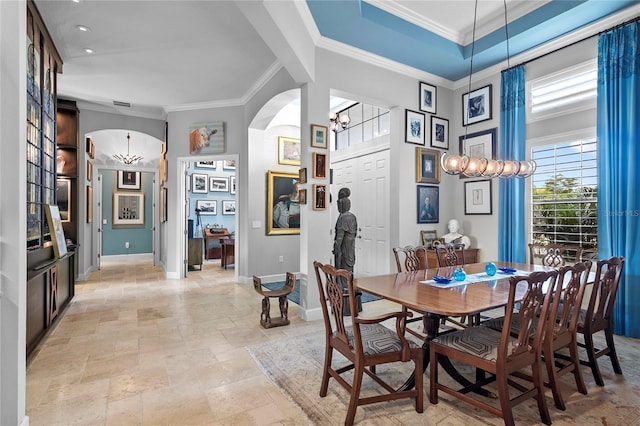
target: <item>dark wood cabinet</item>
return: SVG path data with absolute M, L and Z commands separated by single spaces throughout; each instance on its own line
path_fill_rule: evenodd
M 477 248 L 464 249 L 464 264 L 477 263 L 479 258 L 479 249 Z M 434 249 L 428 249 L 427 252 L 427 260 L 429 268 L 434 268 L 438 267 L 438 262 L 437 255 Z M 463 264 L 461 257 L 462 256 L 458 256 L 458 264 Z
M 192 271 L 197 264 L 201 270 L 203 261 L 203 238 L 188 238 L 188 269 Z

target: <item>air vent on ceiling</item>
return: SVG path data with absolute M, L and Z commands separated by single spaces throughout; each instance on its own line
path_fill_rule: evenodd
M 131 104 L 128 102 L 116 101 L 114 100 L 113 102 L 114 106 L 124 107 L 129 108 L 131 107 Z

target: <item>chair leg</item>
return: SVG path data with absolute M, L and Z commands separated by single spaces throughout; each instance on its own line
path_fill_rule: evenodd
M 587 394 L 587 389 L 582 376 L 581 372 L 579 356 L 578 351 L 578 346 L 575 340 L 573 343 L 569 345 L 570 357 L 574 367 L 573 372 L 576 383 L 577 388 L 579 392 L 585 395 Z
M 415 383 L 414 385 L 417 393 L 416 396 L 416 412 L 423 413 L 424 409 L 424 386 L 423 388 L 424 376 L 423 359 L 424 357 L 422 351 L 420 352 L 414 361 L 415 363 Z
M 283 318 L 288 321 L 288 300 L 286 296 L 280 296 L 279 299 L 279 305 L 281 316 L 281 318 Z
M 268 297 L 264 297 L 262 301 L 262 306 L 261 323 L 264 324 L 270 324 L 271 320 L 270 315 L 270 302 Z
M 353 373 L 353 381 L 352 385 L 349 405 L 347 415 L 345 421 L 345 426 L 349 426 L 353 425 L 358 405 L 360 391 L 364 372 L 364 368 L 361 363 L 356 363 Z
M 496 383 L 502 415 L 505 426 L 514 426 L 515 424 L 513 415 L 512 408 L 510 401 L 508 385 L 508 378 L 506 374 L 502 373 L 496 375 Z
M 549 387 L 551 388 L 554 400 L 555 406 L 559 409 L 565 411 L 566 407 L 559 387 L 557 371 L 555 367 L 555 360 L 553 350 L 549 350 L 544 352 L 544 357 L 549 383 Z M 574 367 L 575 370 L 575 364 Z
M 623 374 L 620 366 L 615 348 L 614 340 L 612 330 L 612 324 L 604 330 L 604 331 L 609 352 L 608 356 L 610 357 L 613 368 L 616 374 Z
M 438 387 L 437 389 L 438 381 L 438 368 L 437 353 L 430 347 L 430 354 L 429 369 L 430 381 L 429 400 L 431 404 L 438 404 Z
M 331 367 L 333 350 L 328 343 L 325 346 L 325 358 L 321 385 L 320 394 L 319 392 L 320 397 L 326 397 L 328 389 L 328 384 L 330 377 L 329 371 Z
M 533 384 L 536 389 L 536 394 L 535 399 L 536 399 L 540 415 L 542 422 L 546 425 L 551 425 L 552 422 L 546 401 L 545 396 L 545 391 L 541 371 L 541 367 L 539 359 L 535 360 L 532 366 L 532 374 Z
M 604 386 L 604 384 L 599 368 L 597 361 L 593 340 L 591 333 L 584 333 L 584 339 L 585 347 L 594 379 L 598 386 Z

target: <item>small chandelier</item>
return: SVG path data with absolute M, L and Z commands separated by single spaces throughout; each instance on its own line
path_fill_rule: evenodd
M 127 137 L 127 154 L 114 154 L 113 156 L 116 160 L 121 162 L 126 165 L 134 165 L 144 158 L 139 155 L 134 155 L 130 154 L 130 135 L 128 132 Z
M 346 113 L 341 114 L 334 112 L 329 113 L 330 124 L 330 129 L 336 133 L 339 124 L 344 131 L 347 127 L 350 122 L 350 116 Z
M 441 168 L 446 174 L 457 175 L 462 174 L 468 177 L 510 178 L 514 177 L 525 178 L 531 176 L 535 171 L 537 166 L 535 160 L 497 160 L 484 158 L 470 157 L 465 153 L 458 155 L 446 153 L 441 157 Z M 471 93 L 471 82 L 473 71 L 473 60 L 475 45 L 475 38 L 477 15 L 478 0 L 475 3 L 472 48 L 470 62 L 470 71 L 468 88 L 468 92 Z M 505 27 L 507 55 L 507 68 L 510 68 L 510 60 L 508 28 L 506 0 L 503 0 L 504 6 Z M 465 135 L 463 140 L 466 140 L 468 125 L 465 128 Z

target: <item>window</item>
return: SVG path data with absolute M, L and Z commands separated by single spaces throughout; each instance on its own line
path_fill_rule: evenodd
M 578 245 L 583 248 L 583 259 L 597 258 L 597 145 L 595 137 L 586 137 L 551 144 L 536 146 L 532 148 L 532 157 L 537 163 L 537 170 L 531 179 L 531 207 L 531 242 L 538 244 L 552 243 Z
M 338 112 L 338 116 L 347 113 L 350 118 L 349 125 L 343 130 L 339 125 L 335 136 L 335 149 L 338 150 L 346 148 L 372 140 L 378 137 L 389 133 L 390 125 L 390 111 L 376 106 L 361 103 L 357 103 L 345 109 Z
M 593 60 L 532 81 L 528 85 L 529 90 L 528 103 L 529 108 L 528 121 L 534 121 L 558 115 L 595 108 L 595 101 L 597 93 L 597 62 Z

